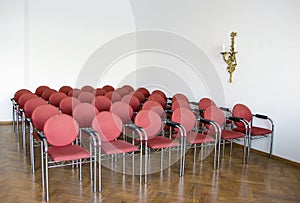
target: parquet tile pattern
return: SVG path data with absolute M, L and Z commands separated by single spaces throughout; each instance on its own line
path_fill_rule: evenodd
M 187 151 L 185 170 L 185 176 L 180 178 L 178 175 L 179 168 L 177 163 L 161 171 L 148 175 L 148 185 L 139 184 L 139 176 L 125 175 L 121 174 L 102 166 L 102 182 L 103 189 L 102 193 L 93 193 L 89 176 L 89 166 L 84 164 L 83 171 L 83 181 L 79 182 L 77 169 L 72 169 L 71 167 L 50 169 L 50 202 L 118 202 L 122 203 L 131 202 L 300 202 L 300 171 L 299 167 L 275 160 L 258 154 L 252 153 L 250 164 L 242 164 L 242 149 L 238 148 L 234 148 L 233 158 L 229 158 L 228 153 L 221 160 L 221 166 L 219 170 L 214 171 L 212 165 L 212 155 L 201 162 L 198 160 L 196 164 L 193 164 L 193 150 Z M 44 202 L 44 198 L 41 185 L 40 169 L 37 170 L 35 175 L 31 174 L 29 156 L 23 155 L 23 151 L 17 143 L 11 125 L 1 125 L 0 128 L 1 137 L 0 142 L 0 160 L 1 164 L 0 169 L 0 202 Z M 37 168 L 40 163 L 39 158 L 39 153 L 36 152 Z M 151 164 L 157 161 L 152 158 Z M 104 161 L 104 166 L 109 164 Z

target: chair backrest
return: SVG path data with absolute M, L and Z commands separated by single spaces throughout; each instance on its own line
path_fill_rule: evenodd
M 70 96 L 72 96 L 78 98 L 79 94 L 83 91 L 82 90 L 77 88 L 74 88 L 70 90 L 69 91 L 67 95 Z
M 126 88 L 119 88 L 114 91 L 117 93 L 122 97 L 129 94 L 131 92 Z
M 192 130 L 195 126 L 196 120 L 196 118 L 193 112 L 188 108 L 183 107 L 181 108 L 177 108 L 174 112 L 173 110 L 172 117 L 172 121 L 180 124 L 185 128 L 186 132 L 188 132 Z
M 220 126 L 223 126 L 225 122 L 225 115 L 223 111 L 219 108 L 214 105 L 211 105 L 205 109 L 204 115 L 204 119 L 205 119 L 217 122 Z M 209 125 L 206 125 L 207 128 L 212 129 L 213 127 Z
M 104 95 L 107 97 L 110 99 L 111 99 L 112 103 L 119 101 L 122 99 L 122 96 L 118 93 L 114 91 L 109 91 Z
M 160 103 L 157 102 L 153 100 L 148 100 L 143 104 L 142 109 L 143 110 L 151 110 L 155 112 L 162 118 L 164 115 L 164 110 Z
M 123 123 L 119 116 L 116 115 L 111 112 L 105 111 L 98 113 L 92 122 L 92 127 L 99 135 L 102 143 L 103 142 L 107 142 L 115 140 L 117 138 L 118 138 L 122 131 L 123 125 Z
M 161 96 L 166 100 L 166 95 L 163 91 L 159 90 L 155 90 L 153 91 L 152 91 L 151 95 L 157 94 Z
M 101 96 L 96 96 L 92 102 L 92 104 L 100 111 L 98 112 L 105 111 L 109 111 L 112 104 L 111 100 L 108 97 L 100 95 Z
M 132 95 L 126 95 L 120 100 L 127 103 L 132 107 L 132 108 L 134 112 L 135 112 L 139 111 L 140 107 L 140 101 L 136 96 Z
M 45 90 L 44 90 L 41 96 L 41 97 L 47 101 L 49 101 L 49 99 L 52 94 L 58 92 L 56 90 L 52 89 L 47 89 Z
M 137 91 L 143 93 L 145 97 L 146 98 L 147 98 L 151 95 L 150 94 L 149 90 L 144 87 L 141 87 L 137 89 Z
M 51 116 L 46 122 L 45 122 L 43 131 L 48 143 L 52 145 L 53 146 L 65 146 L 69 145 L 74 141 L 77 136 L 79 132 L 79 128 L 78 124 L 75 119 L 68 115 L 64 114 L 59 114 Z
M 31 93 L 25 93 L 21 95 L 18 100 L 19 108 L 19 109 L 23 109 L 26 102 L 30 99 L 34 98 L 38 98 L 39 97 L 35 94 Z
M 67 95 L 69 91 L 73 89 L 72 87 L 65 85 L 59 88 L 59 92 L 62 92 L 66 94 Z
M 62 99 L 68 96 L 64 93 L 62 92 L 56 92 L 52 94 L 51 94 L 49 98 L 49 103 L 57 107 L 59 107 L 59 104 Z
M 17 91 L 16 91 L 13 98 L 14 98 L 15 102 L 18 102 L 19 97 L 23 94 L 28 93 L 33 93 L 29 90 L 27 89 L 21 89 Z
M 128 90 L 128 92 L 130 92 L 134 91 L 134 88 L 130 85 L 124 85 L 121 87 Z
M 37 87 L 35 91 L 35 94 L 41 97 L 43 92 L 47 89 L 49 89 L 51 88 L 45 85 L 40 85 L 42 86 Z
M 129 94 L 136 96 L 134 97 L 137 97 L 141 104 L 142 103 L 144 102 L 146 98 L 144 94 L 142 92 L 138 91 L 134 91 Z
M 216 105 L 214 101 L 209 98 L 201 98 L 198 104 L 200 110 L 204 110 L 211 105 Z
M 88 92 L 93 92 L 94 91 L 94 87 L 93 87 L 89 85 L 86 85 L 80 88 L 82 89 L 80 90 Z
M 179 93 L 175 94 L 172 98 L 172 103 L 179 100 L 183 100 L 187 102 L 189 102 L 189 101 L 186 95 L 185 95 L 181 93 Z
M 78 95 L 78 99 L 83 103 L 92 103 L 92 102 L 95 97 L 94 93 L 87 91 L 83 91 Z
M 136 125 L 143 128 L 146 131 L 148 139 L 151 139 L 155 137 L 162 129 L 162 122 L 161 118 L 155 111 L 149 110 L 142 110 L 138 112 L 135 118 L 135 125 Z
M 59 108 L 62 112 L 63 113 L 70 115 L 72 115 L 73 109 L 82 102 L 77 98 L 70 96 L 63 98 L 59 104 Z
M 107 91 L 105 89 L 101 88 L 96 88 L 93 93 L 96 95 L 94 96 L 104 96 L 105 95 Z
M 249 123 L 252 119 L 252 113 L 251 111 L 246 105 L 242 104 L 235 104 L 232 111 L 232 115 L 235 117 L 243 118 L 244 119 L 248 121 Z M 244 127 L 244 124 L 241 122 L 234 122 L 236 126 L 240 127 Z
M 28 118 L 31 118 L 32 114 L 32 113 L 36 107 L 37 109 L 37 107 L 42 105 L 46 105 L 48 104 L 47 101 L 40 97 L 34 97 L 36 98 L 32 98 L 25 102 L 24 109 L 25 116 Z
M 172 108 L 171 106 L 172 111 L 176 110 L 177 108 L 181 108 L 183 107 L 191 109 L 189 108 L 191 108 L 189 102 L 185 100 L 174 100 L 176 101 L 172 102 Z
M 89 103 L 82 103 L 78 105 L 74 108 L 72 115 L 78 123 L 80 128 L 85 128 L 93 126 L 91 125 L 94 118 L 98 113 L 99 112 L 97 108 L 93 105 Z
M 165 107 L 166 103 L 166 99 L 162 96 L 159 94 L 151 94 L 148 98 L 148 100 L 152 100 L 156 101 L 161 104 L 163 108 Z
M 103 89 L 107 91 L 107 92 L 110 91 L 114 91 L 115 90 L 113 86 L 109 85 L 105 85 L 101 88 Z
M 123 123 L 128 123 L 132 121 L 133 114 L 133 110 L 131 106 L 128 103 L 120 101 L 117 101 L 111 105 L 110 112 L 111 112 L 119 116 L 121 119 Z
M 37 107 L 33 110 L 31 118 L 32 118 L 32 120 L 33 126 L 39 130 L 43 130 L 45 122 L 52 116 L 60 113 L 58 109 L 52 105 L 42 105 Z

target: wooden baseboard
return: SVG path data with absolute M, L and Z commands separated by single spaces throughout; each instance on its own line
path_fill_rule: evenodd
M 12 125 L 13 122 L 11 121 L 0 121 L 0 125 Z
M 286 159 L 275 155 L 272 155 L 272 159 L 280 161 L 294 166 L 300 169 L 300 163 Z M 268 153 L 255 149 L 254 150 L 252 147 L 251 152 L 253 152 L 260 155 L 264 156 L 269 157 L 269 153 Z M 243 148 L 243 145 L 237 143 L 233 143 L 234 146 L 236 147 Z

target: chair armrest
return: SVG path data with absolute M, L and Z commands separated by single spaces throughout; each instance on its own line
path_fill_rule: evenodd
M 252 116 L 262 119 L 268 119 L 268 116 L 260 114 L 255 114 Z
M 169 120 L 167 120 L 166 122 L 166 126 L 167 125 L 174 128 L 179 128 L 180 124 Z
M 198 102 L 188 102 L 193 105 L 197 105 L 198 107 Z
M 99 134 L 91 128 L 81 128 L 81 130 L 91 137 L 93 142 L 94 146 L 101 145 L 101 140 Z
M 124 125 L 124 128 L 126 128 L 130 130 L 138 132 L 140 140 L 147 140 L 147 136 L 146 133 L 142 127 L 138 126 L 133 123 L 128 123 Z M 137 139 L 136 138 L 135 136 L 131 136 L 131 134 L 126 134 L 128 133 L 123 132 L 124 135 L 133 139 Z M 125 137 L 124 138 L 125 140 Z
M 204 113 L 204 110 L 202 109 L 192 109 L 192 111 L 193 111 L 200 114 L 200 113 Z
M 227 117 L 227 119 L 238 122 L 241 122 L 245 119 L 241 118 L 232 116 L 228 116 L 230 117 Z
M 231 112 L 229 108 L 227 107 L 219 107 L 220 109 L 227 112 Z
M 199 121 L 205 124 L 211 124 L 213 121 L 201 118 L 200 117 Z

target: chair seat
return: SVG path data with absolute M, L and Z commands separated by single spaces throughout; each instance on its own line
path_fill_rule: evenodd
M 241 132 L 228 130 L 227 130 L 223 130 L 221 136 L 221 138 L 226 140 L 231 139 L 242 138 L 246 135 L 242 133 Z
M 140 150 L 139 149 L 138 147 L 122 140 L 114 140 L 116 141 L 106 142 L 102 142 L 101 145 L 101 149 L 103 153 L 108 154 L 115 154 L 126 153 L 136 151 Z
M 186 141 L 190 143 L 191 144 L 199 144 L 203 143 L 212 142 L 214 141 L 214 138 L 207 134 L 203 134 L 195 132 L 191 132 L 187 133 L 186 137 Z
M 54 161 L 66 161 L 82 159 L 91 157 L 90 156 L 90 153 L 85 149 L 81 147 L 78 145 L 70 145 L 66 146 L 50 146 L 48 150 L 48 154 L 50 158 Z
M 153 138 L 148 140 L 148 147 L 153 148 L 151 149 L 167 148 L 179 146 L 179 143 L 177 141 L 167 138 L 161 136 L 157 136 Z
M 259 127 L 252 126 L 251 131 L 251 135 L 253 136 L 257 136 L 264 135 L 272 133 L 272 131 L 268 129 Z M 233 130 L 239 132 L 245 133 L 245 128 L 243 127 L 236 127 L 238 128 L 234 128 Z

